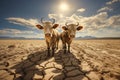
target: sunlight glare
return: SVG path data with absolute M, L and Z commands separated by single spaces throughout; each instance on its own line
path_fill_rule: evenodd
M 63 15 L 61 14 L 59 14 L 60 18 L 63 18 Z
M 59 7 L 61 11 L 67 11 L 69 7 L 67 3 L 63 2 L 62 2 Z

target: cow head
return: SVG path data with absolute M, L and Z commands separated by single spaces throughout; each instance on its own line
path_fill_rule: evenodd
M 76 33 L 76 31 L 78 31 L 82 29 L 84 27 L 80 26 L 79 27 L 79 23 L 75 24 L 69 24 L 68 26 L 67 22 L 65 25 L 67 26 L 63 26 L 62 29 L 66 31 L 67 33 L 68 31 L 68 35 L 70 38 L 74 38 Z
M 42 17 L 41 20 L 42 25 L 38 24 L 37 26 L 36 24 L 36 27 L 42 30 L 43 29 L 45 36 L 46 37 L 51 37 L 51 35 L 53 31 L 53 29 L 57 28 L 59 25 L 60 24 L 53 24 L 55 23 L 55 19 L 51 19 L 54 21 L 50 22 L 51 21 L 44 22 Z

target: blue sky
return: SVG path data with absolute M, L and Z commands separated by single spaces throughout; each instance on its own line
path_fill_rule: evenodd
M 120 0 L 0 0 L 0 36 L 20 37 L 33 38 L 40 38 L 44 37 L 43 31 L 39 30 L 34 26 L 37 24 L 41 24 L 40 22 L 40 18 L 44 16 L 47 21 L 50 18 L 54 18 L 56 19 L 56 23 L 59 23 L 60 25 L 58 29 L 60 32 L 61 30 L 61 25 L 62 27 L 65 23 L 66 22 L 72 23 L 79 22 L 83 27 L 84 25 L 84 29 L 78 32 L 77 32 L 76 36 L 87 36 L 106 37 L 120 37 Z M 61 9 L 60 7 L 61 3 L 65 3 L 67 5 L 67 9 L 65 10 Z

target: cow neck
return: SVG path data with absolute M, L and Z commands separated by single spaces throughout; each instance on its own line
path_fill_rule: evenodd
M 66 38 L 70 38 L 68 33 L 69 32 L 65 31 L 65 36 Z
M 51 38 L 53 38 L 55 34 L 54 30 L 53 28 L 51 35 L 52 33 Z

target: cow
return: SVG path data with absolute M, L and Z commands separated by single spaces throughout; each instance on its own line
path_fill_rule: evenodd
M 68 53 L 70 53 L 70 47 L 71 43 L 75 37 L 76 31 L 78 31 L 82 29 L 83 27 L 84 26 L 79 26 L 79 25 L 78 21 L 77 24 L 69 24 L 65 23 L 65 26 L 62 26 L 63 32 L 61 32 L 60 37 L 62 41 L 62 43 L 63 49 L 65 54 L 66 52 L 67 44 L 68 46 Z
M 59 25 L 60 24 L 55 24 L 55 19 L 51 19 L 54 21 L 50 22 L 52 21 L 43 21 L 43 18 L 41 18 L 41 21 L 42 25 L 38 24 L 36 26 L 37 28 L 44 31 L 45 39 L 47 46 L 48 53 L 47 56 L 50 56 L 50 51 L 52 48 L 52 56 L 54 56 L 55 50 L 56 49 L 58 49 L 59 38 L 59 34 L 57 30 L 56 29 Z

